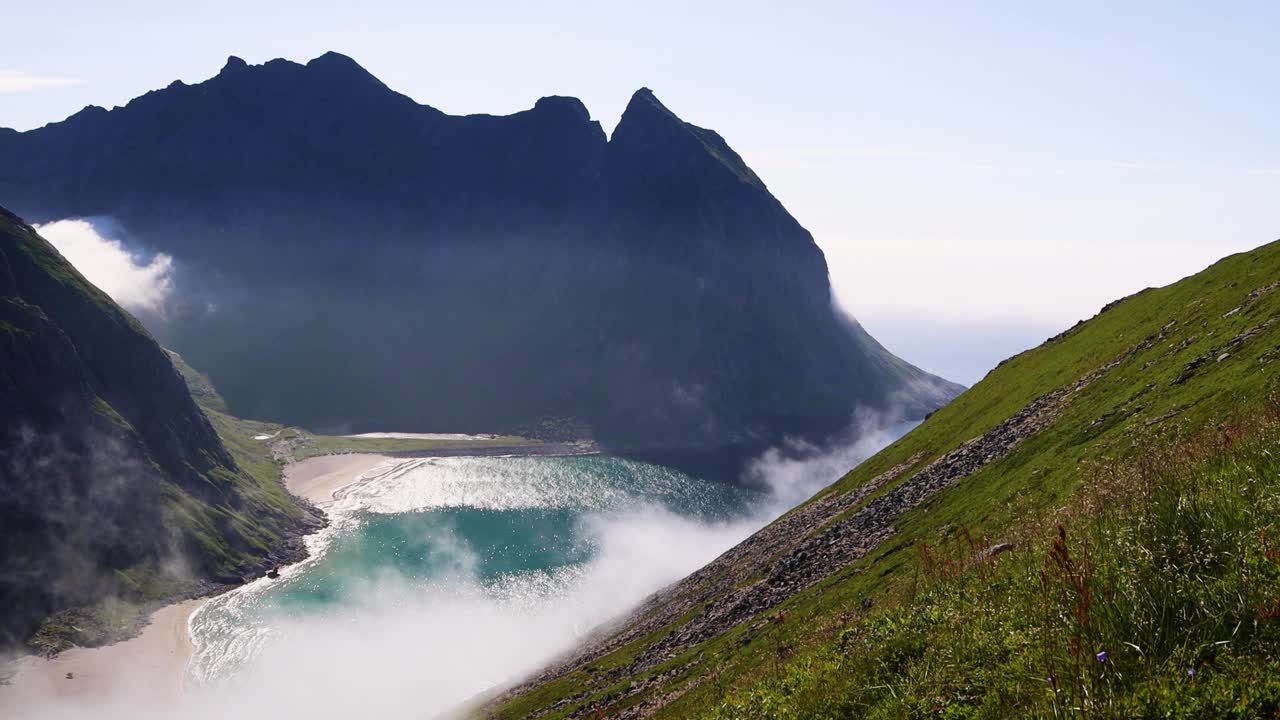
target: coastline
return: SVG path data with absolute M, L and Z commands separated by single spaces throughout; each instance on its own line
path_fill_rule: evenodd
M 570 457 L 602 454 L 601 449 L 593 443 L 571 443 L 550 442 L 537 445 L 510 445 L 479 447 L 451 447 L 406 451 L 391 451 L 380 453 L 349 452 L 315 456 L 298 461 L 289 460 L 283 469 L 282 481 L 289 492 L 320 507 L 333 502 L 338 492 L 365 479 L 370 472 L 385 465 L 387 469 L 414 458 L 459 457 Z
M 53 704 L 88 704 L 124 698 L 164 703 L 178 701 L 184 693 L 188 668 L 193 652 L 188 620 L 209 598 L 183 600 L 154 610 L 137 636 L 101 647 L 73 647 L 47 659 L 33 654 L 0 660 L 0 717 L 20 712 L 37 712 Z M 379 454 L 375 453 L 343 453 L 317 456 L 285 463 L 280 481 L 290 493 L 321 508 L 333 503 L 342 490 L 370 478 L 372 472 L 380 468 L 389 470 L 416 457 L 520 455 L 568 456 L 599 453 L 594 446 L 549 444 L 538 447 L 447 448 L 433 451 Z
M 71 648 L 51 658 L 27 656 L 10 661 L 6 670 L 14 670 L 0 686 L 0 714 L 33 710 L 52 702 L 88 703 L 123 697 L 172 702 L 183 694 L 187 666 L 193 649 L 188 629 L 189 617 L 207 600 L 203 598 L 168 605 L 155 611 L 138 636 L 106 646 Z
M 73 647 L 49 658 L 29 654 L 0 661 L 0 716 L 38 712 L 52 704 L 88 704 L 124 698 L 154 702 L 177 702 L 183 694 L 193 647 L 188 624 L 193 613 L 209 599 L 205 597 L 165 605 L 152 613 L 139 635 L 102 647 Z M 290 492 L 317 505 L 330 504 L 336 491 L 359 481 L 362 475 L 384 463 L 399 463 L 405 460 L 377 454 L 352 454 L 318 456 L 287 464 L 280 480 Z

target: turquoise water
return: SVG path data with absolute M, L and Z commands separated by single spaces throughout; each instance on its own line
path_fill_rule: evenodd
M 718 552 L 741 533 L 727 530 L 762 498 L 751 490 L 705 482 L 659 465 L 595 456 L 559 458 L 441 458 L 394 461 L 369 473 L 328 508 L 332 527 L 307 539 L 312 559 L 285 569 L 278 580 L 261 579 L 209 602 L 192 617 L 191 628 L 195 650 L 190 675 L 198 684 L 209 685 L 242 673 L 260 653 L 284 642 L 291 629 L 308 618 L 336 618 L 349 624 L 368 621 L 366 615 L 449 597 L 461 597 L 509 620 L 513 613 L 538 613 L 570 602 L 584 606 L 583 629 L 607 618 L 590 616 L 619 610 L 656 588 L 642 584 L 625 589 L 628 563 L 640 567 L 672 562 L 674 558 L 648 557 L 645 552 L 670 552 L 661 536 L 679 531 L 702 552 Z M 612 533 L 616 558 L 608 569 L 599 566 L 602 544 Z M 656 582 L 676 579 L 651 572 Z M 686 564 L 708 560 L 692 554 Z M 714 539 L 703 542 L 703 528 Z
M 534 572 L 551 572 L 590 561 L 595 543 L 576 529 L 579 512 L 565 508 L 541 508 L 522 510 L 451 509 L 387 515 L 362 515 L 357 528 L 338 537 L 322 561 L 268 599 L 281 609 L 323 610 L 326 606 L 343 601 L 350 590 L 379 580 L 391 572 L 410 584 L 426 585 L 454 578 L 491 583 L 506 575 Z

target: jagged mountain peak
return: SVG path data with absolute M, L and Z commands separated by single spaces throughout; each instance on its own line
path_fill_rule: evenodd
M 576 97 L 568 96 L 551 95 L 542 97 L 535 103 L 533 110 L 562 112 L 584 120 L 590 120 L 590 112 L 583 102 Z
M 335 51 L 328 51 L 305 63 L 307 67 L 318 68 L 336 68 L 357 69 L 365 72 L 363 67 L 351 57 Z
M 97 105 L 87 105 L 79 111 L 68 117 L 67 121 L 80 120 L 91 118 L 101 117 L 106 115 L 110 112 L 105 108 Z
M 633 94 L 625 109 L 615 132 L 615 136 L 620 132 L 626 132 L 625 128 L 646 125 L 663 125 L 675 128 L 683 129 L 686 123 L 664 105 L 648 87 L 642 87 Z
M 229 55 L 219 74 L 233 74 L 248 70 L 260 69 L 266 67 L 286 66 L 294 68 L 308 68 L 318 70 L 354 70 L 366 73 L 368 72 L 351 57 L 334 51 L 328 51 L 304 63 L 296 62 L 282 58 L 276 58 L 259 65 L 252 65 L 238 55 Z
M 247 62 L 243 59 L 235 55 L 231 55 L 227 59 L 223 67 L 218 74 L 222 75 L 235 73 L 246 69 L 249 67 Z
M 710 166 L 726 168 L 739 181 L 766 190 L 764 183 L 718 133 L 686 122 L 659 100 L 650 88 L 642 87 L 633 94 L 610 141 L 611 150 L 615 155 L 629 158 L 628 164 L 638 163 L 670 173 L 676 166 L 686 168 L 700 157 L 710 160 Z
M 382 88 L 386 88 L 385 84 L 380 81 L 370 72 L 350 57 L 333 51 L 329 51 L 307 62 L 305 68 L 326 78 L 346 78 L 352 80 L 371 82 Z
M 145 245 L 173 256 L 185 274 L 183 288 L 222 309 L 217 314 L 189 312 L 161 339 L 208 372 L 237 412 L 304 424 L 502 430 L 548 415 L 582 420 L 613 447 L 755 447 L 787 432 L 819 437 L 844 426 L 855 404 L 883 407 L 892 393 L 907 392 L 916 416 L 936 407 L 938 396 L 913 389 L 925 384 L 955 390 L 890 356 L 861 330 L 834 316 L 822 250 L 718 134 L 683 121 L 648 88 L 637 90 L 610 140 L 577 97 L 549 96 L 512 115 L 446 115 L 387 88 L 349 58 L 332 52 L 302 64 L 281 59 L 254 66 L 231 59 L 221 75 L 196 85 L 151 92 L 104 118 L 1 139 L 0 195 L 37 222 L 92 214 L 113 216 Z M 328 347 L 398 346 L 398 353 L 347 356 Z M 300 315 L 333 319 L 319 329 Z M 250 356 L 260 363 L 251 374 L 242 363 Z
M 198 83 L 193 87 L 200 87 L 211 83 L 220 87 L 243 88 L 251 90 L 266 89 L 283 94 L 298 87 L 322 87 L 332 93 L 361 93 L 367 95 L 371 89 L 377 94 L 398 95 L 349 56 L 330 51 L 308 61 L 304 64 L 281 58 L 272 59 L 262 64 L 254 65 L 235 55 L 229 56 L 219 73 L 208 81 Z

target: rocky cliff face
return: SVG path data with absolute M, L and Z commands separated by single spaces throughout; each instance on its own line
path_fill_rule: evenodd
M 80 276 L 52 247 L 20 220 L 0 207 L 0 431 L 0 606 L 0 647 L 24 640 L 43 616 L 112 595 L 148 599 L 148 583 L 170 584 L 225 575 L 255 564 L 272 551 L 281 551 L 289 534 L 311 522 L 306 512 L 292 505 L 280 489 L 258 487 L 235 464 L 164 353 L 136 321 Z
M 177 284 L 185 302 L 156 333 L 211 377 L 236 413 L 320 427 L 487 430 L 521 428 L 547 417 L 569 418 L 615 449 L 760 445 L 790 434 L 820 436 L 843 427 L 856 406 L 895 407 L 917 417 L 945 402 L 959 389 L 893 357 L 851 320 L 833 310 L 825 260 L 813 240 L 718 134 L 683 122 L 646 90 L 637 91 L 611 139 L 576 98 L 547 97 L 527 111 L 508 116 L 450 116 L 393 92 L 348 58 L 329 53 L 304 65 L 279 60 L 252 67 L 232 57 L 219 75 L 199 85 L 173 84 L 112 111 L 90 108 L 65 121 L 25 133 L 0 134 L 0 196 L 37 220 L 111 214 L 144 246 L 172 254 L 182 271 Z

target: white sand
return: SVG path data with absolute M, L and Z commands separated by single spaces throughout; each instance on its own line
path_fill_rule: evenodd
M 186 671 L 193 650 L 188 630 L 189 617 L 205 600 L 192 600 L 168 606 L 153 613 L 149 623 L 137 637 L 102 648 L 72 648 L 51 659 L 28 656 L 0 666 L 0 677 L 7 681 L 0 684 L 0 718 L 38 716 L 40 706 L 50 702 L 92 703 L 110 700 L 164 701 L 177 699 L 183 694 Z M 311 458 L 285 467 L 284 482 L 291 492 L 319 504 L 331 502 L 336 491 L 357 481 L 361 475 L 385 463 L 390 465 L 404 460 L 373 454 L 339 454 Z
M 330 503 L 333 499 L 334 493 L 357 480 L 362 474 L 383 464 L 404 461 L 382 455 L 353 453 L 313 457 L 287 466 L 284 472 L 284 480 L 287 490 L 316 504 Z
M 89 703 L 127 698 L 142 701 L 176 700 L 183 694 L 186 671 L 193 650 L 188 630 L 189 617 L 205 600 L 192 600 L 168 606 L 153 613 L 149 623 L 137 637 L 102 648 L 72 648 L 51 659 L 28 656 L 0 666 L 0 677 L 7 681 L 0 684 L 0 718 L 38 716 L 40 706 L 50 702 L 70 702 Z M 357 481 L 361 475 L 385 463 L 390 465 L 404 460 L 374 454 L 339 454 L 311 458 L 287 466 L 284 475 L 285 486 L 295 494 L 319 504 L 331 502 L 336 491 Z
M 27 657 L 17 661 L 18 668 L 8 685 L 0 685 L 0 716 L 19 717 L 15 713 L 51 701 L 73 701 L 88 702 L 125 697 L 143 700 L 174 700 L 182 694 L 187 666 L 193 651 L 188 631 L 188 618 L 205 600 L 191 600 L 165 607 L 155 612 L 139 636 L 113 645 L 97 648 L 72 648 L 51 659 Z

